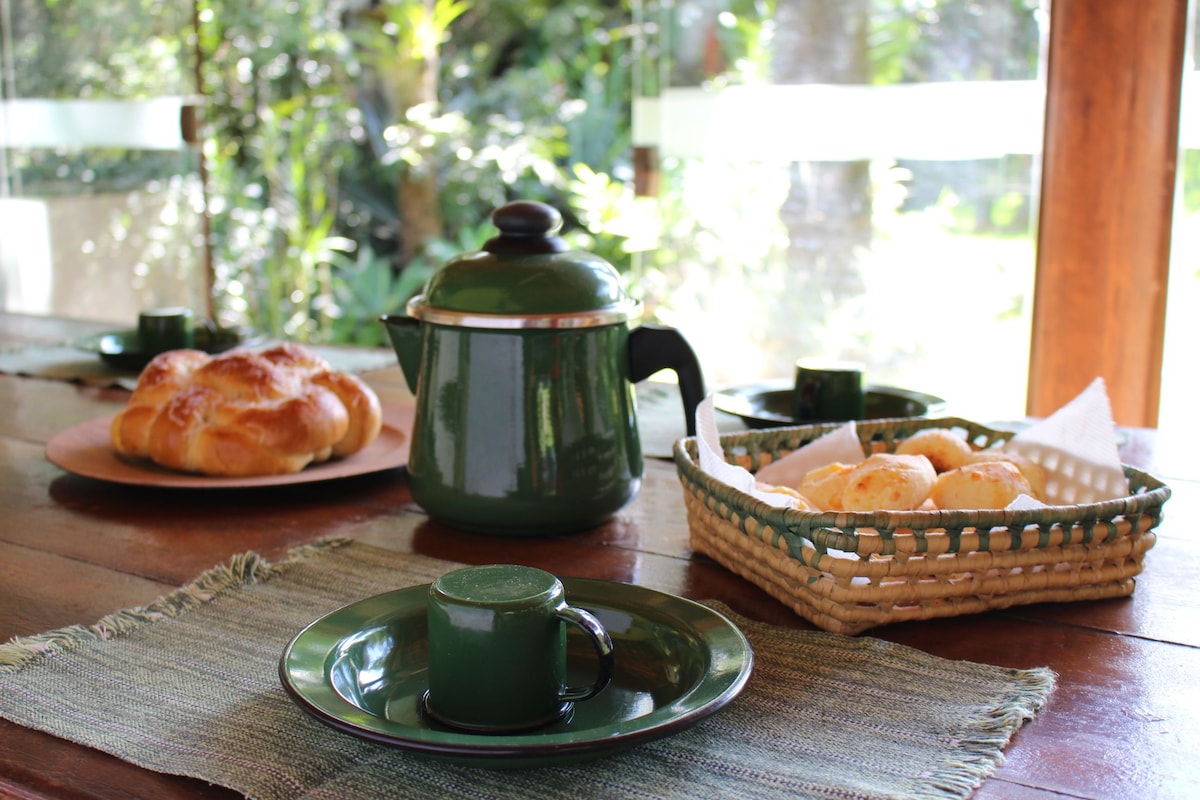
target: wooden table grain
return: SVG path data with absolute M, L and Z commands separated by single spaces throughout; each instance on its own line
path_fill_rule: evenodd
M 565 575 L 628 581 L 698 599 L 717 599 L 750 618 L 805 629 L 809 625 L 770 596 L 689 549 L 681 487 L 672 462 L 650 458 L 640 496 L 604 525 L 578 534 L 537 538 L 502 538 L 461 532 L 432 521 L 412 502 L 402 469 L 322 484 L 213 492 L 125 487 L 67 474 L 44 459 L 48 439 L 72 425 L 116 411 L 128 396 L 124 391 L 0 374 L 0 640 L 97 619 L 113 610 L 149 602 L 235 554 L 252 549 L 269 558 L 314 540 L 338 534 L 382 547 L 467 563 L 519 561 Z M 1200 569 L 1194 522 L 1200 515 L 1200 472 L 1188 454 L 1187 432 L 1126 430 L 1122 459 L 1167 481 L 1174 493 L 1131 599 L 1032 606 L 946 620 L 890 625 L 866 633 L 939 655 L 1020 668 L 1047 665 L 1059 674 L 1059 686 L 1039 716 L 1020 730 L 1006 750 L 1006 761 L 975 795 L 982 800 L 1073 798 L 1200 798 L 1200 619 L 1195 601 Z M 0 798 L 229 798 L 232 792 L 197 781 L 150 772 L 91 749 L 0 720 Z M 0 347 L 66 340 L 97 326 L 0 313 Z M 397 367 L 365 375 L 385 400 L 412 403 Z

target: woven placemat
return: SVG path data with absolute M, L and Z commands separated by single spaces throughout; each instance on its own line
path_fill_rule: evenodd
M 1001 763 L 1001 750 L 1017 728 L 1043 705 L 1056 678 L 1044 667 L 1022 671 L 946 660 L 877 639 L 777 628 L 727 614 L 742 627 L 756 651 L 755 671 L 744 693 L 721 712 L 682 733 L 588 763 L 515 771 L 497 771 L 441 763 L 334 731 L 310 718 L 288 699 L 277 678 L 277 661 L 286 643 L 307 623 L 347 603 L 389 590 L 429 581 L 457 565 L 338 539 L 299 549 L 276 563 L 245 553 L 147 607 L 118 612 L 91 626 L 77 626 L 0 645 L 0 717 L 105 751 L 151 770 L 199 778 L 259 798 L 559 798 L 573 800 L 593 798 L 965 798 Z

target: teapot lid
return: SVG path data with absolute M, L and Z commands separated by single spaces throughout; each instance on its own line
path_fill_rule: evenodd
M 490 218 L 500 233 L 486 242 L 481 251 L 453 257 L 430 278 L 423 293 L 408 302 L 408 315 L 427 322 L 459 327 L 516 329 L 523 328 L 574 328 L 616 324 L 640 318 L 641 306 L 624 293 L 619 274 L 609 262 L 591 253 L 571 249 L 557 233 L 563 224 L 560 213 L 549 205 L 531 201 L 514 201 L 495 210 Z

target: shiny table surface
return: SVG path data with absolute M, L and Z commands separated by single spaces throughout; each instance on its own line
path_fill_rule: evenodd
M 565 575 L 628 581 L 698 599 L 718 599 L 748 617 L 803 628 L 809 625 L 754 586 L 690 551 L 681 489 L 672 462 L 648 458 L 646 483 L 636 500 L 603 526 L 579 534 L 514 540 L 464 533 L 433 522 L 412 502 L 402 470 L 296 487 L 206 492 L 125 487 L 67 474 L 44 459 L 44 446 L 58 431 L 117 410 L 128 396 L 124 391 L 0 374 L 0 641 L 77 623 L 90 623 L 117 609 L 147 603 L 239 552 L 254 550 L 271 559 L 300 544 L 333 535 L 348 536 L 382 547 L 468 563 L 517 561 Z M 944 620 L 887 626 L 866 633 L 939 655 L 1020 668 L 1048 665 L 1059 674 L 1059 687 L 1039 716 L 1020 730 L 1006 750 L 1006 762 L 975 794 L 980 798 L 1200 798 L 1200 618 L 1196 601 L 1200 563 L 1193 520 L 1200 514 L 1200 472 L 1187 450 L 1197 443 L 1189 431 L 1130 430 L 1122 447 L 1122 459 L 1165 480 L 1174 492 L 1132 599 L 1035 606 Z M 0 797 L 157 798 L 231 797 L 232 793 L 197 781 L 152 773 L 90 749 L 0 720 Z M 0 313 L 0 348 L 63 340 L 104 326 Z M 397 367 L 365 374 L 385 401 L 412 403 Z

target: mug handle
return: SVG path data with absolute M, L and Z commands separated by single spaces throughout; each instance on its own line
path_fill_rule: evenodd
M 595 696 L 606 687 L 612 678 L 614 667 L 613 646 L 610 636 L 597 618 L 585 610 L 565 605 L 556 610 L 556 615 L 561 619 L 582 629 L 591 640 L 599 662 L 597 677 L 592 686 L 566 688 L 559 694 L 562 701 L 583 701 Z

